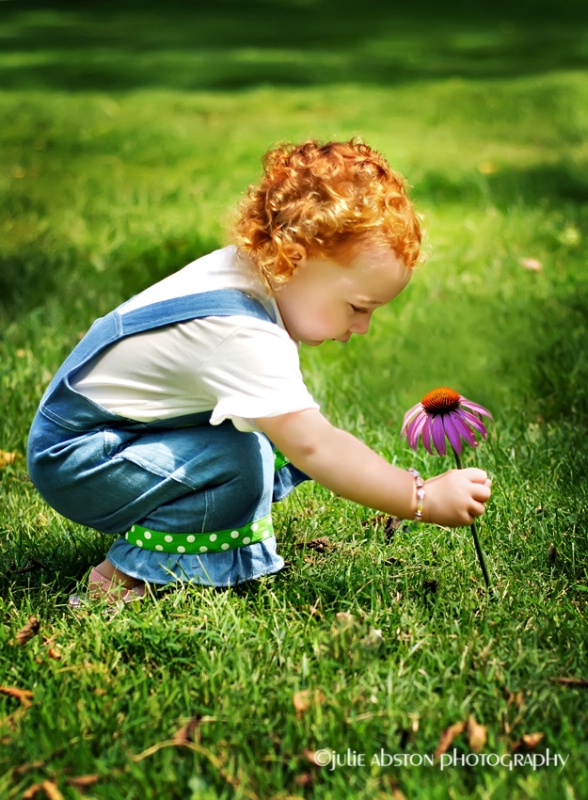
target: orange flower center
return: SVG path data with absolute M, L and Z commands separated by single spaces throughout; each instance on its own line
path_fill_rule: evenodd
M 425 395 L 421 401 L 421 403 L 426 412 L 430 414 L 443 414 L 457 409 L 460 405 L 460 395 L 453 389 L 446 387 L 442 387 L 433 390 Z

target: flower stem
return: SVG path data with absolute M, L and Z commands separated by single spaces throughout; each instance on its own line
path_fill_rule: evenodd
M 475 547 L 482 571 L 487 590 L 490 588 L 490 584 L 488 572 L 486 566 L 483 552 L 479 541 L 475 524 L 473 522 L 470 527 L 473 537 Z M 462 469 L 461 459 L 457 451 L 453 450 L 457 467 L 458 469 Z

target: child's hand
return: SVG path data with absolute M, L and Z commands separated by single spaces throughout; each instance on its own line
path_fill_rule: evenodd
M 352 435 L 331 425 L 317 409 L 309 409 L 256 420 L 257 426 L 292 463 L 312 478 L 338 495 L 366 506 L 403 519 L 414 519 L 416 507 L 415 480 L 409 472 L 389 463 Z M 474 518 L 482 514 L 491 493 L 491 483 L 485 471 L 475 468 L 452 470 L 425 482 L 424 520 L 436 524 L 456 527 L 471 524 Z
M 491 481 L 484 470 L 474 468 L 469 468 L 460 470 L 454 469 L 425 481 L 424 519 L 435 524 L 456 527 L 472 524 L 475 518 L 484 513 L 485 509 L 485 503 L 489 500 L 491 493 Z

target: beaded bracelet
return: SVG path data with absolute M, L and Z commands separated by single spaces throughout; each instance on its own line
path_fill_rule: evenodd
M 415 514 L 415 520 L 422 521 L 424 513 L 425 490 L 423 479 L 418 471 L 413 468 L 409 468 L 408 471 L 415 479 L 417 504 Z

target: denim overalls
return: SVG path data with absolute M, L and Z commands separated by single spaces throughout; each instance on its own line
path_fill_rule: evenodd
M 159 584 L 182 580 L 224 587 L 280 570 L 285 562 L 277 553 L 271 520 L 271 503 L 284 497 L 307 476 L 288 463 L 278 462 L 271 443 L 261 432 L 240 433 L 229 420 L 215 427 L 208 424 L 211 411 L 146 423 L 134 421 L 111 412 L 75 391 L 70 384 L 75 374 L 108 347 L 123 338 L 160 327 L 202 317 L 244 314 L 275 322 L 271 314 L 258 301 L 239 291 L 226 289 L 174 298 L 125 312 L 122 306 L 95 322 L 58 371 L 44 395 L 32 425 L 28 445 L 28 467 L 32 479 L 43 498 L 63 516 L 107 534 L 125 534 L 116 540 L 107 556 L 114 566 L 134 578 Z

